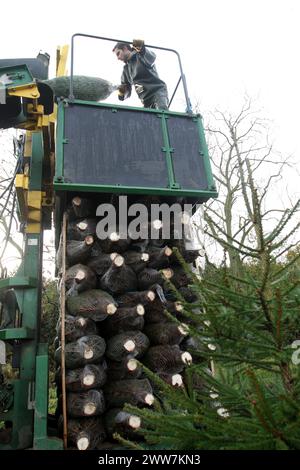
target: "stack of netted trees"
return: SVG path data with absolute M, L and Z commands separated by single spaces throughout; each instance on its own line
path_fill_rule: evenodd
M 187 262 L 195 260 L 197 252 L 185 251 L 183 241 L 161 239 L 133 240 L 129 237 L 121 239 L 118 232 L 112 232 L 107 239 L 101 240 L 95 235 L 98 219 L 94 217 L 95 208 L 91 200 L 77 196 L 72 199 L 68 213 L 65 286 L 66 290 L 65 356 L 68 424 L 68 445 L 83 449 L 95 448 L 118 432 L 127 437 L 135 436 L 141 424 L 140 418 L 124 411 L 122 406 L 126 403 L 141 407 L 151 407 L 154 401 L 153 385 L 143 372 L 139 360 L 166 382 L 174 386 L 183 386 L 183 379 L 181 373 L 192 360 L 190 353 L 181 348 L 188 337 L 187 325 L 173 322 L 165 313 L 166 309 L 180 319 L 182 307 L 166 283 L 166 278 L 172 282 L 187 302 L 192 302 L 196 299 L 188 286 L 189 281 L 177 258 L 170 247 L 176 245 Z M 61 391 L 61 374 L 60 370 L 61 348 L 59 344 L 56 351 L 58 391 Z M 148 224 L 155 227 L 161 231 L 161 222 L 153 221 Z M 61 333 L 61 325 L 59 321 L 58 326 L 58 339 Z M 61 400 L 59 400 L 58 413 L 61 414 Z

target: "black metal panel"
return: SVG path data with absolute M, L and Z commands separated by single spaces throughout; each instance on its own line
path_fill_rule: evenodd
M 173 116 L 169 116 L 167 120 L 168 130 L 170 145 L 174 149 L 173 156 L 173 164 L 176 182 L 179 183 L 182 189 L 187 189 L 206 190 L 208 185 L 204 166 L 203 158 L 200 154 L 200 144 L 199 131 L 196 122 L 192 119 L 187 117 Z
M 64 137 L 69 141 L 64 146 L 64 181 L 79 184 L 119 185 L 130 186 L 166 188 L 168 184 L 168 178 L 165 157 L 162 151 L 163 144 L 161 120 L 155 113 L 146 113 L 125 109 L 124 110 L 84 105 L 70 105 L 65 111 L 65 122 Z

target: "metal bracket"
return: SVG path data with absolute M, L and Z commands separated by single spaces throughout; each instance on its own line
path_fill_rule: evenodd
M 161 150 L 164 152 L 169 152 L 171 153 L 169 154 L 174 153 L 175 149 L 172 147 L 167 147 L 169 148 L 163 147 L 161 147 Z
M 59 183 L 64 183 L 64 177 L 63 176 L 59 176 L 56 178 L 56 182 Z
M 22 85 L 9 88 L 7 90 L 8 95 L 13 96 L 23 97 L 25 98 L 36 99 L 40 97 L 40 94 L 37 86 L 34 82 L 30 84 Z
M 30 339 L 34 338 L 34 331 L 28 328 L 24 327 L 19 327 L 21 328 L 9 328 L 1 330 L 0 331 L 0 338 L 3 340 L 21 340 Z
M 52 196 L 51 198 L 46 196 L 42 198 L 42 207 L 52 207 L 54 203 L 54 200 Z
M 181 185 L 178 183 L 173 183 L 169 185 L 169 188 L 172 189 L 181 189 Z

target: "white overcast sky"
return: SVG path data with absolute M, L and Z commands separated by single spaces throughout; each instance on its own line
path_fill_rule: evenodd
M 192 102 L 200 102 L 202 115 L 218 107 L 232 111 L 240 108 L 245 92 L 257 100 L 265 116 L 273 120 L 277 147 L 284 153 L 300 154 L 299 131 L 300 83 L 299 60 L 300 34 L 299 22 L 300 16 L 300 1 L 296 0 L 179 0 L 120 1 L 86 0 L 78 2 L 52 0 L 48 2 L 32 0 L 28 2 L 16 1 L 12 5 L 7 2 L 1 5 L 1 58 L 34 57 L 40 50 L 48 52 L 51 57 L 51 75 L 54 76 L 56 46 L 70 43 L 71 35 L 77 32 L 128 40 L 135 38 L 144 38 L 146 43 L 175 49 L 180 53 Z M 83 40 L 76 42 L 75 59 L 75 73 L 98 76 L 118 84 L 122 66 L 111 53 L 113 43 Z M 171 94 L 179 75 L 175 55 L 162 53 L 158 55 L 157 65 L 160 75 L 167 83 Z M 129 104 L 139 104 L 134 99 Z

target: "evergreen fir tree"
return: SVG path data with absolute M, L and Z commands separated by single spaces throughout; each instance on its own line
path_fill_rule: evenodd
M 192 341 L 188 342 L 194 361 L 185 371 L 184 387 L 171 387 L 144 366 L 144 372 L 156 386 L 156 406 L 152 409 L 138 409 L 129 405 L 125 409 L 142 418 L 142 427 L 139 431 L 144 438 L 140 443 L 126 441 L 122 436 L 114 436 L 130 448 L 189 449 L 262 449 L 267 450 L 300 449 L 300 366 L 299 362 L 300 318 L 300 252 L 294 237 L 299 231 L 299 200 L 290 209 L 282 210 L 272 227 L 266 217 L 273 211 L 264 209 L 265 196 L 269 193 L 271 177 L 263 188 L 258 189 L 254 176 L 259 164 L 257 159 L 250 158 L 238 135 L 238 126 L 243 120 L 248 109 L 244 109 L 237 119 L 226 120 L 229 132 L 227 139 L 229 145 L 226 172 L 222 174 L 228 183 L 223 216 L 220 207 L 216 210 L 209 206 L 205 213 L 206 234 L 220 245 L 225 253 L 223 265 L 214 265 L 207 257 L 205 267 L 196 275 L 176 250 L 172 247 L 190 280 L 190 287 L 197 296 L 197 302 L 187 303 L 170 281 L 166 281 L 184 307 L 180 314 L 180 320 L 188 324 Z M 237 192 L 245 208 L 245 218 L 240 217 L 239 229 L 233 231 L 230 224 L 234 213 L 233 201 L 237 199 Z M 180 321 L 167 311 L 168 318 L 176 323 Z M 230 178 L 235 172 L 237 176 L 234 185 Z M 224 221 L 224 226 L 216 220 L 214 216 Z

